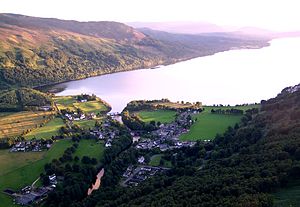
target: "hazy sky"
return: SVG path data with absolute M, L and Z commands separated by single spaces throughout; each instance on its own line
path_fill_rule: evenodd
M 197 21 L 208 22 L 228 26 L 236 26 L 240 27 L 249 26 L 254 26 L 274 30 L 300 30 L 300 0 L 146 0 L 53 0 L 0 0 L 0 13 L 15 13 L 43 17 L 52 17 L 64 19 L 72 19 L 82 21 L 99 20 L 107 20 L 124 22 L 141 21 L 155 22 L 164 21 Z

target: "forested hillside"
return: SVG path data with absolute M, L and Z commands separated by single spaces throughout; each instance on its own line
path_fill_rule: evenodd
M 210 38 L 193 36 L 184 36 L 185 41 L 179 41 L 180 37 L 175 38 L 169 35 L 169 40 L 161 38 L 149 33 L 146 34 L 124 24 L 115 22 L 82 22 L 42 18 L 11 14 L 0 14 L 0 89 L 6 88 L 12 85 L 23 86 L 35 86 L 82 78 L 120 71 L 151 67 L 161 64 L 166 64 L 203 55 L 207 55 L 233 48 L 249 46 L 258 47 L 266 46 L 268 42 L 264 39 L 257 41 L 248 40 L 230 36 L 225 37 L 215 36 Z
M 51 98 L 45 94 L 35 90 L 26 88 L 18 88 L 20 89 L 15 89 L 4 91 L 0 95 L 0 112 L 6 112 L 10 111 L 12 112 L 26 110 L 37 110 L 39 107 L 47 105 L 51 105 Z
M 198 143 L 195 147 L 171 152 L 168 156 L 174 168 L 166 175 L 157 176 L 141 185 L 131 188 L 120 187 L 117 181 L 113 184 L 101 186 L 100 190 L 82 202 L 82 206 L 221 206 L 262 207 L 273 206 L 273 198 L 271 194 L 287 184 L 300 178 L 300 85 L 284 89 L 277 97 L 266 101 L 262 101 L 262 107 L 260 113 L 256 109 L 248 110 L 241 123 L 233 128 L 230 127 L 224 135 L 218 135 L 212 143 Z M 112 172 L 118 172 L 117 166 L 112 166 Z M 110 175 L 106 175 L 104 182 L 110 179 Z M 111 178 L 117 179 L 116 175 Z

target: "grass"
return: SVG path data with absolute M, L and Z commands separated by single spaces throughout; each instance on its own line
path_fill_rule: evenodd
M 164 123 L 169 123 L 175 120 L 175 116 L 176 112 L 175 111 L 167 110 L 158 110 L 150 111 L 142 110 L 144 111 L 139 111 L 138 114 L 142 120 L 142 121 L 147 123 L 151 121 L 159 122 Z
M 154 166 L 159 166 L 160 165 L 160 161 L 163 155 L 161 154 L 156 154 L 158 155 L 153 155 L 150 160 L 149 165 Z
M 93 120 L 82 120 L 78 121 L 74 121 L 74 125 L 75 124 L 82 128 L 87 129 L 95 127 L 95 122 L 97 121 Z
M 160 166 L 160 162 L 162 158 L 163 154 L 155 154 L 157 155 L 153 155 L 150 160 L 149 165 L 154 166 Z M 164 160 L 164 165 L 162 166 L 167 167 L 172 167 L 172 165 L 171 161 Z
M 76 108 L 80 108 L 83 112 L 88 113 L 95 113 L 95 114 L 107 111 L 107 107 L 103 104 L 100 102 L 96 100 L 97 101 L 90 101 L 81 103 L 79 102 L 73 104 Z
M 76 101 L 75 97 L 71 96 L 56 96 L 58 97 L 54 97 L 53 99 L 57 106 L 59 110 L 65 109 L 70 108 L 68 109 L 75 111 L 73 110 L 77 110 L 76 109 L 73 104 L 77 102 Z
M 79 145 L 75 152 L 74 156 L 77 156 L 81 158 L 84 156 L 88 156 L 91 158 L 96 158 L 99 162 L 102 157 L 104 152 L 105 147 L 103 142 L 100 142 L 93 139 L 88 140 L 84 139 L 82 139 L 79 143 Z
M 62 126 L 65 126 L 65 124 L 63 120 L 61 118 L 57 117 L 47 123 L 42 127 L 35 129 L 29 133 L 24 136 L 26 139 L 30 139 L 35 137 L 39 139 L 41 138 L 46 139 L 50 139 L 51 137 L 59 134 L 59 131 Z
M 95 113 L 95 114 L 103 112 L 108 111 L 108 110 L 107 106 L 103 104 L 100 100 L 91 101 L 83 102 L 79 102 L 77 101 L 75 96 L 58 96 L 53 98 L 59 110 L 70 108 L 69 109 L 75 112 L 76 108 L 80 108 L 83 112 L 88 113 Z
M 213 114 L 211 113 L 211 109 L 217 109 L 222 108 L 220 109 L 234 108 L 246 111 L 245 110 L 256 107 L 257 109 L 260 105 L 248 105 L 250 106 L 230 107 L 218 107 L 206 106 L 204 111 L 199 114 L 193 116 L 194 120 L 196 120 L 196 121 L 191 127 L 188 133 L 180 135 L 180 140 L 185 141 L 189 140 L 190 141 L 203 140 L 208 139 L 212 139 L 218 134 L 223 134 L 229 126 L 233 126 L 237 123 L 239 123 L 242 117 L 242 115 L 231 115 Z
M 48 121 L 49 117 L 50 116 L 54 114 L 56 112 L 48 112 L 38 111 L 34 112 L 30 111 L 23 111 L 25 112 L 7 113 L 1 114 L 4 116 L 0 116 L 0 138 L 7 137 L 17 136 L 22 134 L 26 132 L 27 130 L 31 130 L 38 127 L 40 124 L 44 124 Z
M 30 153 L 22 153 L 24 152 L 16 153 L 9 153 L 8 150 L 0 150 L 0 193 L 5 189 L 9 188 L 17 190 L 24 186 L 32 184 L 32 182 L 38 178 L 40 174 L 44 169 L 44 165 L 49 162 L 55 158 L 59 158 L 63 154 L 64 150 L 72 144 L 70 140 L 60 140 L 53 145 L 49 151 Z M 1 205 L 7 207 L 13 206 L 11 198 L 1 193 L 0 196 Z
M 300 202 L 300 180 L 297 181 L 292 184 L 288 185 L 287 187 L 280 190 L 274 194 L 274 206 L 277 207 L 295 207 L 299 206 Z

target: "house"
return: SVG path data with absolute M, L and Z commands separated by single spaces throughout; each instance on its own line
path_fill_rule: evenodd
M 52 107 L 47 105 L 48 106 L 42 106 L 41 105 L 40 110 L 46 111 L 50 111 L 52 108 Z
M 87 102 L 87 99 L 83 99 L 79 102 L 83 102 L 81 103 L 86 102 Z
M 145 160 L 144 156 L 142 156 L 138 158 L 138 162 L 141 164 L 144 163 Z
M 105 147 L 111 147 L 112 145 L 110 141 L 107 141 L 105 145 Z
M 50 184 L 55 185 L 57 184 L 57 178 L 55 174 L 48 176 L 50 183 Z

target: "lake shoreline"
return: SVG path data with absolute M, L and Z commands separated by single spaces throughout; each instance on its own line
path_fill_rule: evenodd
M 230 49 L 217 52 L 211 54 L 195 56 L 174 60 L 169 60 L 164 63 L 157 64 L 149 66 L 150 67 L 131 69 L 125 69 L 121 71 L 118 71 L 109 73 L 105 73 L 98 75 L 92 75 L 87 77 L 81 78 L 62 81 L 57 82 L 53 83 L 45 84 L 37 86 L 33 86 L 32 88 L 43 92 L 48 92 L 56 94 L 62 92 L 66 89 L 64 88 L 55 88 L 56 85 L 60 85 L 64 83 L 68 83 L 73 81 L 84 80 L 89 78 L 103 76 L 113 74 L 122 73 L 131 71 L 142 70 L 150 70 L 148 69 L 154 70 L 161 67 L 172 65 L 174 64 L 183 62 L 202 57 L 212 56 L 221 53 L 229 51 L 238 50 L 253 50 L 265 48 L 270 46 L 270 43 L 273 39 L 270 40 L 265 42 L 266 43 L 262 45 L 252 46 L 243 46 L 235 48 L 230 48 Z

